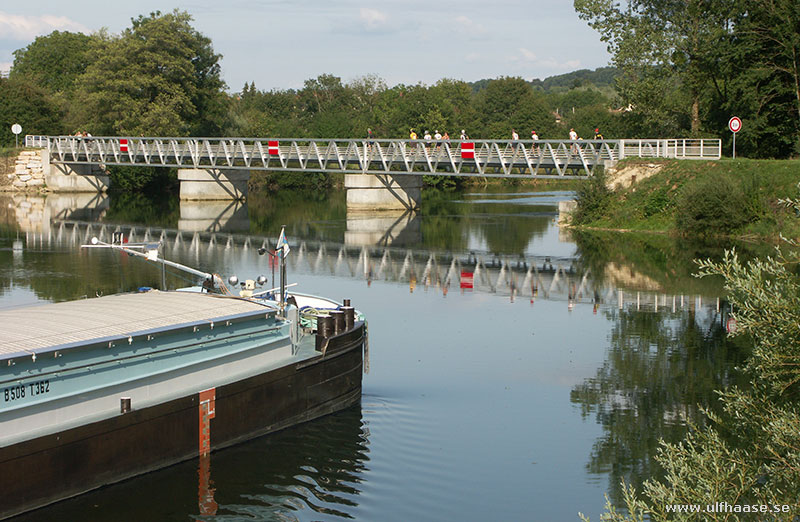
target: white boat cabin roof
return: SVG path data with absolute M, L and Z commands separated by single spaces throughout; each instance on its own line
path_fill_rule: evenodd
M 146 292 L 114 295 L 88 299 L 0 310 L 0 360 L 27 353 L 74 347 L 114 338 L 201 322 L 211 322 L 233 316 L 266 313 L 273 309 L 245 299 L 193 292 L 172 291 L 168 292 L 153 290 Z

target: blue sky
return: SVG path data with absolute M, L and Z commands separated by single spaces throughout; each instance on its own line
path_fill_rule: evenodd
M 222 54 L 222 73 L 231 91 L 239 91 L 245 82 L 254 81 L 259 89 L 301 88 L 304 80 L 326 73 L 339 76 L 346 82 L 365 75 L 378 75 L 389 85 L 425 83 L 431 84 L 444 77 L 470 81 L 501 76 L 520 76 L 526 79 L 542 78 L 583 68 L 594 69 L 608 64 L 610 57 L 595 31 L 576 16 L 570 0 L 514 0 L 441 2 L 410 0 L 400 2 L 352 0 L 336 1 L 244 0 L 190 0 L 177 6 L 195 17 L 193 26 L 212 39 L 215 51 Z M 170 11 L 176 6 L 150 0 L 121 3 L 95 0 L 59 1 L 43 0 L 0 7 L 0 70 L 7 70 L 13 60 L 13 51 L 30 43 L 36 37 L 58 29 L 90 33 L 105 27 L 114 34 L 129 26 L 131 18 L 157 10 Z

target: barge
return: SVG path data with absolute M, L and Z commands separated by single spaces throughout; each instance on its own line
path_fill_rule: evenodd
M 364 316 L 345 303 L 282 290 L 276 300 L 270 292 L 253 292 L 254 281 L 243 282 L 241 294 L 213 291 L 220 277 L 209 275 L 202 286 L 173 291 L 144 289 L 138 292 L 0 311 L 0 518 L 9 517 L 107 485 L 193 458 L 206 456 L 212 451 L 344 409 L 360 401 L 367 333 Z M 165 262 L 152 255 L 150 261 Z

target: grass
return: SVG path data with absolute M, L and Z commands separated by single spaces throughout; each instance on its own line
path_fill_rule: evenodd
M 701 213 L 695 222 L 703 223 L 704 218 L 709 225 L 699 234 L 711 236 L 728 236 L 744 238 L 776 240 L 781 233 L 786 237 L 800 238 L 800 217 L 777 203 L 779 199 L 800 197 L 800 160 L 773 160 L 723 159 L 716 161 L 663 160 L 627 160 L 619 165 L 642 163 L 660 163 L 665 165 L 660 172 L 628 188 L 611 193 L 603 214 L 575 225 L 603 229 L 644 231 L 679 234 L 685 231 L 678 222 L 687 220 L 685 215 L 701 211 L 696 198 L 692 199 L 690 195 L 726 196 L 725 192 L 735 192 L 737 198 L 720 198 L 718 203 L 705 201 L 707 207 L 713 209 L 715 204 L 722 212 L 721 216 L 710 216 Z M 732 230 L 711 223 L 726 225 L 725 219 L 740 218 L 746 212 L 744 223 L 736 223 Z

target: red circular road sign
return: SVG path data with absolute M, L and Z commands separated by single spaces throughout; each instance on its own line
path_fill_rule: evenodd
M 725 328 L 726 326 L 726 331 L 731 334 L 734 334 L 738 332 L 738 328 L 736 320 L 733 318 L 729 318 L 726 323 Z
M 731 132 L 736 133 L 740 131 L 742 127 L 742 123 L 741 119 L 735 116 L 729 120 L 729 128 Z

